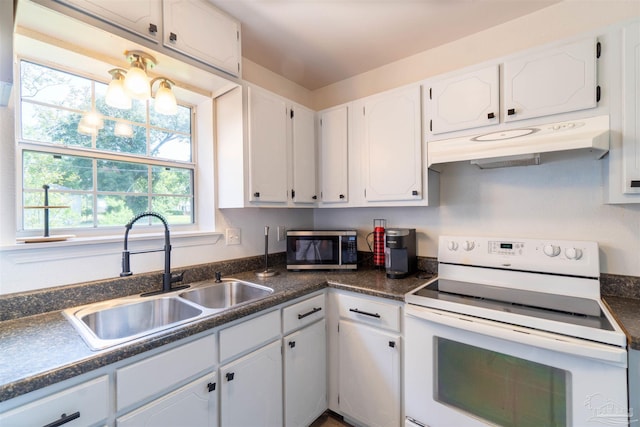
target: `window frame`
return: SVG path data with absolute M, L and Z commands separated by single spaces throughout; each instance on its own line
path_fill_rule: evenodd
M 74 75 L 108 85 L 110 79 L 107 73 L 99 76 L 94 73 L 43 58 L 32 57 L 28 55 L 17 55 L 14 66 L 15 82 L 15 137 L 14 146 L 15 150 L 16 182 L 15 208 L 16 214 L 15 223 L 16 237 L 28 237 L 41 235 L 41 230 L 24 230 L 23 184 L 23 152 L 28 151 L 85 157 L 94 160 L 122 161 L 142 164 L 150 167 L 159 166 L 174 167 L 191 170 L 192 176 L 192 222 L 187 224 L 170 224 L 172 231 L 183 232 L 214 232 L 214 224 L 203 227 L 198 218 L 202 217 L 199 188 L 199 155 L 198 130 L 202 125 L 198 120 L 198 100 L 205 100 L 201 94 L 193 92 L 181 97 L 180 93 L 184 94 L 184 90 L 174 90 L 179 105 L 191 108 L 191 161 L 168 160 L 161 158 L 154 159 L 146 155 L 127 153 L 114 153 L 92 147 L 88 148 L 28 140 L 23 138 L 22 131 L 21 63 L 24 61 Z M 123 225 L 54 228 L 56 234 L 72 234 L 80 238 L 91 237 L 107 237 L 121 234 Z M 141 222 L 137 227 L 144 233 L 156 233 L 162 230 L 161 224 L 146 225 Z M 92 194 L 95 199 L 100 193 L 97 189 L 97 182 L 94 182 L 93 190 L 82 194 Z M 150 123 L 147 110 L 147 121 L 144 126 L 149 129 L 158 128 Z M 89 61 L 103 62 L 88 56 L 82 56 Z M 92 104 L 95 100 L 95 90 L 92 90 Z M 154 194 L 149 190 L 146 195 L 151 198 Z M 211 98 L 207 102 L 214 102 Z M 96 171 L 94 167 L 94 181 Z

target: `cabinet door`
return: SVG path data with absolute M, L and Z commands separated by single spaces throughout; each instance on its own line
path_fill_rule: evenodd
M 426 116 L 430 131 L 434 135 L 453 131 L 486 126 L 499 123 L 499 68 L 497 64 L 489 67 L 437 82 L 431 86 L 425 94 Z
M 308 426 L 327 409 L 326 375 L 327 371 L 326 350 L 326 323 L 324 319 L 299 331 L 284 337 L 284 351 L 285 413 L 285 426 L 289 427 L 296 426 Z
M 510 61 L 504 62 L 504 107 L 503 116 L 505 122 L 531 118 L 596 107 L 596 55 L 597 41 L 591 38 L 582 41 L 565 45 Z
M 321 197 L 323 203 L 344 203 L 348 202 L 348 106 L 344 106 L 321 113 L 320 130 L 321 176 Z
M 342 414 L 353 418 L 368 426 L 391 427 L 400 425 L 401 419 L 400 402 L 401 398 L 400 367 L 401 360 L 400 349 L 400 335 L 388 333 L 366 326 L 346 321 L 340 321 L 339 327 L 339 406 Z
M 253 202 L 287 202 L 287 134 L 286 130 L 287 110 L 285 101 L 277 96 L 250 86 L 248 94 L 249 104 L 249 161 L 250 191 L 249 200 Z
M 623 130 L 624 184 L 625 193 L 632 194 L 640 194 L 640 67 L 640 23 L 633 23 L 624 28 L 623 67 L 623 103 L 624 107 L 623 118 L 624 126 Z
M 116 423 L 117 427 L 157 427 L 190 426 L 215 427 L 217 423 L 217 391 L 216 376 L 215 372 L 209 374 L 138 409 L 117 419 Z
M 290 115 L 292 122 L 292 201 L 296 204 L 308 204 L 313 203 L 317 200 L 316 191 L 316 158 L 315 135 L 315 114 L 313 111 L 300 106 L 296 106 L 290 109 Z
M 422 167 L 420 86 L 393 91 L 381 96 L 373 97 L 364 104 L 364 144 L 365 156 L 364 169 L 365 197 L 367 201 L 393 201 L 418 200 L 422 198 Z
M 209 2 L 204 0 L 163 0 L 164 19 L 163 42 L 165 46 L 180 52 L 200 61 L 236 76 L 240 74 L 240 55 L 239 24 L 233 19 L 222 13 Z
M 283 424 L 282 403 L 282 367 L 281 342 L 277 341 L 224 366 L 220 370 L 221 375 L 220 400 L 221 425 L 227 427 L 236 426 L 240 427 L 279 426 Z
M 157 41 L 162 21 L 162 10 L 160 2 L 153 0 L 138 0 L 134 1 L 126 0 L 56 0 L 62 3 L 71 6 L 111 24 L 151 40 Z

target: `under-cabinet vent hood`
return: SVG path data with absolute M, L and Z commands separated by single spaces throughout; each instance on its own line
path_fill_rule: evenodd
M 437 164 L 464 161 L 470 161 L 481 168 L 490 168 L 540 164 L 540 153 L 548 153 L 573 150 L 587 150 L 593 153 L 596 158 L 602 158 L 609 150 L 609 116 L 605 115 L 596 117 L 529 127 L 503 130 L 477 136 L 471 136 L 428 142 L 427 146 L 429 166 Z

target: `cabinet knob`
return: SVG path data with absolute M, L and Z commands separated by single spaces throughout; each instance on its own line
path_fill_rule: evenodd
M 260 192 L 254 192 L 253 196 L 256 197 L 260 197 Z
M 344 199 L 345 197 L 345 195 L 341 194 L 339 196 L 340 199 Z
M 317 200 L 318 196 L 317 198 L 317 195 L 316 195 L 312 196 L 313 201 L 314 200 Z
M 417 190 L 413 190 L 412 193 L 413 196 L 418 196 L 419 194 Z
M 296 346 L 296 342 L 294 341 L 289 341 L 288 345 L 289 345 L 290 348 L 294 348 Z
M 154 34 L 156 34 L 158 30 L 156 24 L 150 23 L 148 29 L 149 33 Z
M 488 118 L 489 119 L 494 119 L 495 117 L 495 115 L 492 111 L 490 114 L 489 112 L 487 116 Z
M 517 114 L 516 113 L 516 112 L 514 108 L 510 108 L 512 109 L 508 109 L 507 113 L 509 116 Z
M 234 379 L 235 373 L 226 373 L 226 377 L 227 381 L 232 381 Z
M 394 348 L 395 348 L 396 344 L 395 341 L 389 341 L 389 347 Z
M 172 42 L 176 42 L 177 40 L 177 34 L 176 34 L 172 32 L 171 31 L 169 38 L 170 41 Z
M 209 392 L 215 391 L 216 387 L 216 383 L 215 382 L 213 383 L 208 383 L 207 386 Z

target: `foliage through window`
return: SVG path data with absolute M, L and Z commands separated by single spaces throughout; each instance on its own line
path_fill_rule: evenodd
M 20 74 L 20 136 L 18 146 L 22 164 L 23 229 L 27 231 L 43 229 L 43 209 L 29 209 L 29 206 L 42 206 L 44 195 L 43 185 L 49 185 L 49 204 L 66 206 L 70 208 L 50 210 L 50 229 L 95 228 L 123 225 L 136 214 L 149 209 L 163 214 L 171 224 L 190 224 L 194 222 L 194 171 L 192 133 L 192 108 L 179 105 L 176 116 L 168 116 L 155 113 L 152 101 L 134 101 L 131 110 L 122 110 L 110 107 L 105 103 L 106 84 L 83 77 L 22 60 Z M 87 120 L 96 127 L 87 129 L 82 126 Z

